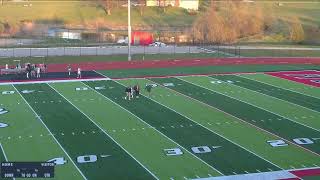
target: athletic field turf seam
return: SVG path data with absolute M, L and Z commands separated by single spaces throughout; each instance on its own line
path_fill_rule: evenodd
M 148 169 L 140 162 L 134 157 L 120 144 L 113 138 L 102 128 L 86 114 L 82 111 L 70 101 L 64 96 L 53 87 L 49 84 L 48 84 L 52 89 L 62 97 L 69 103 L 74 107 L 82 114 L 86 117 L 106 135 L 114 142 L 123 150 L 132 158 L 141 166 L 148 172 L 156 179 L 160 179 L 157 177 Z
M 264 96 L 270 97 L 276 99 L 280 100 L 281 101 L 289 103 L 300 107 L 307 110 L 310 110 L 314 112 L 319 113 L 319 111 L 314 110 L 304 106 L 297 104 L 293 102 L 288 101 L 284 99 L 281 99 L 277 97 L 266 94 L 263 93 L 258 91 L 247 88 L 236 84 L 231 84 L 234 86 L 236 86 L 242 89 L 243 89 L 255 92 Z M 241 78 L 244 78 L 241 76 L 235 75 Z M 213 78 L 213 77 L 208 76 L 208 77 Z M 247 78 L 243 77 L 246 79 L 249 79 Z
M 72 163 L 79 172 L 84 179 L 87 180 L 87 179 L 80 169 L 78 167 L 70 156 L 59 142 L 47 126 L 42 120 L 40 116 L 37 113 L 31 106 L 18 90 L 14 85 L 12 85 L 17 92 L 22 98 L 24 101 L 29 107 L 33 112 L 39 120 L 44 126 L 47 130 L 52 136 L 56 142 L 68 157 Z
M 202 127 L 215 134 L 224 139 L 241 148 L 262 159 L 267 162 L 273 165 L 278 168 L 283 170 L 282 168 L 268 160 L 265 159 L 259 155 L 251 151 L 236 143 L 221 135 L 217 133 L 205 126 L 197 122 L 181 113 L 180 113 L 169 107 L 153 99 L 142 94 L 141 95 L 157 103 L 162 106 L 167 107 L 165 108 L 169 109 L 174 112 L 186 118 L 187 119 L 188 119 L 196 124 L 197 124 Z
M 183 81 L 194 85 L 208 90 L 224 96 L 237 100 L 243 103 L 251 105 L 259 109 L 261 109 L 275 115 L 278 115 L 277 114 L 270 111 L 266 110 L 262 108 L 260 108 L 256 106 L 251 104 L 252 103 L 247 103 L 243 101 L 236 98 L 232 97 L 228 95 L 226 95 L 216 91 L 210 89 L 202 86 L 200 85 L 195 84 L 191 82 L 184 80 L 180 78 L 176 78 L 181 80 Z M 277 116 L 279 116 L 283 118 L 293 122 L 309 128 L 315 130 L 319 132 L 319 130 L 314 129 L 299 123 L 292 120 L 279 115 Z M 308 151 L 311 152 L 319 156 L 320 156 L 320 154 L 316 152 L 314 152 L 310 150 Z
M 208 90 L 219 94 L 225 96 L 239 101 L 243 103 L 248 104 L 257 108 L 278 116 L 293 122 L 301 125 L 314 130 L 318 132 L 320 132 L 320 130 L 318 129 L 316 129 L 307 125 L 305 125 L 299 122 L 297 122 L 289 118 L 283 116 L 279 114 L 268 110 L 261 107 L 255 105 L 249 102 L 246 102 L 237 98 L 230 96 L 226 94 L 224 94 L 220 92 L 204 87 L 200 85 L 196 84 L 193 83 L 182 79 L 178 77 L 177 78 L 179 79 L 186 82 L 197 86 Z M 209 78 L 214 79 L 214 78 L 209 77 Z
M 106 96 L 95 90 L 93 88 L 86 84 L 82 82 L 84 85 L 93 90 L 102 96 L 106 99 L 110 101 L 124 110 L 138 119 L 143 123 L 150 127 L 163 136 L 168 139 L 172 142 L 180 147 L 190 154 L 194 157 L 202 162 L 216 171 L 222 175 L 224 175 L 224 174 L 215 168 L 198 157 L 182 146 L 164 134 L 158 130 L 157 129 L 146 122 L 139 117 L 134 114 L 130 111 L 123 107 Z
M 314 153 L 314 152 L 309 150 L 309 149 L 304 148 L 304 147 L 292 142 L 269 131 L 259 127 L 246 121 L 231 114 L 215 107 L 203 102 L 199 100 L 184 94 L 177 91 L 173 89 L 167 88 L 169 87 L 164 86 L 161 84 L 154 81 L 151 80 L 153 79 L 148 79 L 153 82 L 154 82 L 163 87 L 167 89 L 177 93 L 185 97 L 193 100 L 197 102 L 213 109 L 221 112 L 227 115 L 239 120 L 244 123 L 249 125 L 259 130 L 260 131 L 264 132 L 271 135 L 281 139 L 290 144 L 298 147 L 303 149 L 308 152 Z
M 296 93 L 300 94 L 314 98 L 319 99 L 319 97 L 316 97 L 309 94 L 307 94 L 300 92 L 289 89 L 282 87 L 276 86 L 278 85 L 273 85 L 269 83 L 262 81 L 254 79 L 251 79 L 246 77 L 240 76 L 240 77 L 251 80 L 259 82 L 273 87 L 283 89 Z M 289 81 L 292 82 L 294 81 Z M 295 83 L 297 83 L 296 81 Z

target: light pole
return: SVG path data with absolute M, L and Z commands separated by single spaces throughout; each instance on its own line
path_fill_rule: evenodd
M 130 0 L 128 0 L 128 61 L 131 61 L 131 5 Z

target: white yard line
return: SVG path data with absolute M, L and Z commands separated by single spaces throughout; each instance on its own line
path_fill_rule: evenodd
M 282 87 L 275 85 L 262 81 L 255 79 L 248 78 L 243 76 L 239 76 L 242 77 L 243 77 L 243 78 L 259 82 L 270 86 L 278 88 L 287 90 L 293 92 L 307 96 L 312 97 L 318 99 L 320 99 L 319 97 L 316 97 L 308 94 L 304 94 L 304 93 L 296 91 Z
M 224 175 L 224 174 L 209 164 L 198 157 L 182 146 L 178 143 L 173 140 L 158 130 L 149 124 L 133 113 L 120 105 L 115 102 L 106 96 L 95 90 L 89 86 L 85 84 L 83 85 L 85 85 L 96 92 L 97 93 L 104 97 L 106 99 L 110 101 L 124 110 L 141 121 L 143 123 L 147 125 L 147 126 L 152 128 L 160 134 L 171 141 L 172 142 L 177 145 L 181 148 L 183 149 L 191 155 L 205 164 L 222 175 Z M 119 82 L 116 83 L 120 84 Z M 116 82 L 115 80 L 114 82 Z
M 219 111 L 227 115 L 239 120 L 244 123 L 249 125 L 255 128 L 259 131 L 265 132 L 266 133 L 272 136 L 274 136 L 285 141 L 290 144 L 303 149 L 307 151 L 313 153 L 311 154 L 320 155 L 314 152 L 288 140 L 277 135 L 264 129 L 257 126 L 248 122 L 233 115 L 229 113 L 215 107 L 205 103 L 199 100 L 192 97 L 186 95 L 173 89 L 171 89 L 167 87 L 160 85 L 162 84 L 156 83 L 163 87 L 167 89 L 177 93 L 185 97 L 195 101 L 201 104 L 211 108 L 215 110 Z M 150 81 L 152 81 L 151 79 Z
M 223 94 L 221 93 L 210 89 L 197 84 L 191 83 L 193 82 L 188 81 L 178 78 L 179 79 L 186 82 L 194 85 L 208 90 L 228 97 L 242 102 L 253 106 L 257 108 L 262 109 L 268 112 L 279 116 L 283 118 L 293 122 L 301 125 L 307 127 L 316 131 L 320 131 L 318 130 L 313 128 L 300 123 L 294 121 L 288 118 L 282 116 L 270 111 L 264 109 L 251 104 L 252 103 L 248 103 L 238 99 L 225 94 Z M 308 149 L 301 147 L 306 150 L 307 150 L 307 151 L 317 155 L 319 156 L 320 154 L 319 154 Z
M 31 106 L 27 101 L 22 95 L 17 88 L 13 85 L 12 85 L 17 92 L 18 92 L 21 97 L 33 112 L 44 126 L 47 130 L 52 136 L 56 142 L 68 157 L 69 159 L 75 167 L 79 172 L 84 179 L 87 180 L 87 179 L 80 169 L 78 167 L 70 156 L 67 152 L 55 137 L 48 127 L 46 125 L 42 120 L 41 118 Z
M 320 112 L 317 111 L 306 107 L 300 105 L 286 100 L 282 99 L 269 95 L 265 94 L 261 92 L 257 91 L 244 87 L 243 87 L 239 85 L 233 84 L 229 84 L 232 86 L 238 87 L 238 88 L 246 90 L 244 91 L 249 91 L 249 92 L 251 91 L 266 97 L 269 98 L 270 98 L 282 101 L 286 103 L 288 103 L 294 106 L 297 106 L 306 110 L 308 110 L 312 111 L 316 113 L 320 113 Z M 208 76 L 210 78 L 214 80 L 219 80 L 212 77 Z M 238 76 L 241 77 L 243 76 Z
M 268 160 L 251 151 L 240 145 L 225 137 L 217 133 L 205 126 L 188 117 L 181 113 L 155 100 L 142 94 L 142 95 L 148 99 L 149 99 L 162 106 L 165 107 L 170 110 L 176 113 L 200 126 L 215 134 L 224 139 L 241 148 L 262 159 L 279 168 L 279 169 L 283 169 L 282 168 Z M 121 84 L 118 82 L 117 82 L 117 83 Z
M 85 116 L 106 135 L 115 143 L 123 150 L 133 159 L 140 165 L 156 179 L 160 179 L 154 174 L 139 161 L 132 155 L 119 143 L 111 136 L 102 128 L 92 119 L 86 114 L 82 111 L 70 101 L 64 96 L 53 87 L 49 84 L 48 84 L 53 90 L 61 96 L 74 107 L 81 113 Z
M 277 113 L 273 112 L 261 107 L 255 105 L 249 102 L 244 101 L 235 97 L 233 97 L 229 95 L 222 93 L 212 89 L 210 89 L 201 85 L 193 83 L 194 82 L 187 81 L 183 79 L 179 78 L 176 78 L 186 82 L 208 90 L 228 97 L 242 102 L 243 103 L 248 104 L 255 107 L 259 109 L 261 109 L 268 112 L 283 118 L 293 122 L 309 128 L 315 130 L 315 131 L 320 132 L 320 130 L 314 128 L 307 125 L 303 124 L 299 122 L 297 122 L 289 118 L 283 116 Z

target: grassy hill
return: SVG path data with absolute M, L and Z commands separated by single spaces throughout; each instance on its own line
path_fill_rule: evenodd
M 100 28 L 102 27 L 112 29 L 125 28 L 127 23 L 127 9 L 124 7 L 116 8 L 111 11 L 112 15 L 107 15 L 103 8 L 95 2 L 89 1 L 31 1 L 27 2 L 5 2 L 3 6 L 0 6 L 0 23 L 7 23 L 13 26 L 21 27 L 21 22 L 26 21 L 49 25 L 56 24 L 72 28 Z M 268 0 L 270 1 L 254 1 L 262 6 L 266 13 L 274 16 L 281 21 L 276 21 L 273 25 L 272 29 L 263 34 L 245 38 L 241 41 L 283 42 L 288 33 L 286 23 L 290 22 L 290 17 L 297 16 L 302 22 L 306 36 L 306 42 L 315 43 L 320 42 L 320 1 L 299 1 L 295 2 L 291 0 L 289 1 L 282 0 L 280 7 L 277 1 Z M 169 27 L 173 28 L 183 26 L 191 26 L 198 15 L 190 15 L 186 10 L 179 8 L 166 8 L 166 12 L 156 7 L 146 7 L 141 17 L 139 7 L 132 7 L 132 22 L 133 26 L 152 27 Z M 204 10 L 208 5 L 209 0 L 200 0 L 200 10 Z

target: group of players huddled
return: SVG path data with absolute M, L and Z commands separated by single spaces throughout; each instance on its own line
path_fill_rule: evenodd
M 140 89 L 139 85 L 136 84 L 136 85 L 132 87 L 133 86 L 130 86 L 126 87 L 125 92 L 126 94 L 125 99 L 129 98 L 127 99 L 130 100 L 134 98 L 134 96 L 137 98 L 139 98 L 140 93 Z

